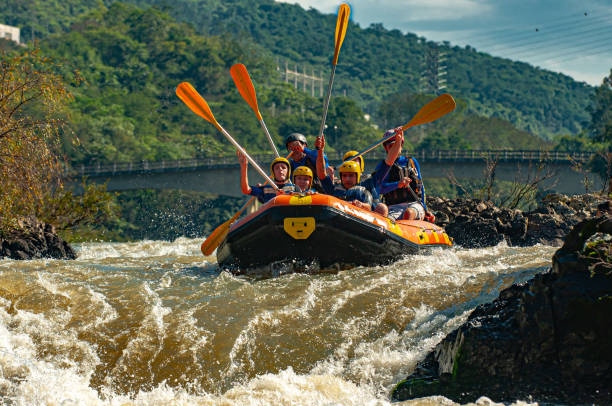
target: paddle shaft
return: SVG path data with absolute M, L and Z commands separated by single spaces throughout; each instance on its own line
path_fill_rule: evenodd
M 324 104 L 322 120 L 320 127 L 319 136 L 323 136 L 324 128 L 330 100 L 331 95 L 331 91 L 334 79 L 336 67 L 335 63 L 333 66 L 332 64 L 332 69 L 329 84 L 328 84 L 326 96 Z
M 216 126 L 219 131 L 230 141 L 239 152 L 243 154 L 259 173 L 268 182 L 269 182 L 272 187 L 278 191 L 281 191 L 276 184 L 272 180 L 251 157 L 234 139 L 221 125 L 217 123 Z
M 359 157 L 372 150 L 383 143 L 395 137 L 396 133 L 394 131 L 394 133 L 380 140 L 379 140 L 367 147 L 356 155 L 352 156 L 344 161 L 343 162 L 354 160 L 355 160 Z
M 272 147 L 277 158 L 281 156 L 280 155 L 277 148 L 272 139 L 272 138 L 264 121 L 263 118 L 259 120 L 260 124 L 267 136 L 269 142 Z

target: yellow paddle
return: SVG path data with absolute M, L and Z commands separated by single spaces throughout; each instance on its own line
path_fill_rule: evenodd
M 414 126 L 419 125 L 426 124 L 434 121 L 449 113 L 455 109 L 456 103 L 450 94 L 442 94 L 422 107 L 408 123 L 402 126 L 402 129 L 405 130 Z M 395 136 L 395 131 L 394 133 L 370 145 L 356 155 L 350 157 L 346 160 L 354 160 Z
M 240 93 L 244 99 L 254 111 L 259 122 L 267 136 L 268 139 L 277 157 L 281 157 L 273 141 L 261 114 L 259 110 L 255 90 L 252 81 L 244 64 L 235 64 L 230 68 L 230 73 Z
M 414 126 L 429 123 L 436 120 L 441 117 L 454 110 L 456 106 L 456 103 L 450 94 L 445 93 L 423 106 L 411 120 L 401 128 L 405 131 L 405 130 Z
M 332 63 L 332 69 L 329 83 L 327 89 L 326 97 L 324 103 L 322 121 L 320 127 L 319 136 L 323 136 L 323 133 L 331 95 L 331 91 L 332 87 L 337 63 L 340 49 L 346 33 L 350 14 L 350 7 L 346 4 L 342 4 L 338 11 L 337 22 L 335 32 L 335 46 L 334 57 Z

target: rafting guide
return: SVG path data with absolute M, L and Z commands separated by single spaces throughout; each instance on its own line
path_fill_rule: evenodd
M 305 135 L 298 133 L 292 133 L 286 138 L 285 143 L 287 150 L 292 153 L 290 160 L 292 170 L 302 166 L 308 167 L 313 173 L 316 172 L 317 151 L 320 147 L 323 137 L 317 137 L 315 144 L 316 150 L 314 150 L 307 148 L 307 141 Z M 324 191 L 319 178 L 313 180 L 313 188 L 320 192 Z M 327 165 L 327 157 L 324 155 L 325 161 Z
M 389 207 L 389 217 L 394 219 L 423 220 L 433 221 L 433 215 L 426 211 L 425 198 L 425 192 L 418 163 L 414 157 L 399 156 L 404 143 L 402 127 L 386 132 L 386 136 L 394 133 L 397 135 L 383 142 L 383 146 L 387 152 L 387 157 L 377 165 L 373 177 L 379 179 L 379 189 L 383 196 L 385 202 Z

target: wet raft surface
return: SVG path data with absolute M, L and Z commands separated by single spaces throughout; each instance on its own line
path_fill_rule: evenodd
M 360 209 L 351 204 L 327 195 L 314 194 L 305 196 L 291 195 L 277 196 L 256 212 L 234 224 L 229 233 L 218 249 L 217 257 L 220 264 L 238 272 L 247 268 L 267 266 L 272 263 L 296 260 L 302 263 L 314 262 L 325 268 L 336 265 L 344 268 L 357 265 L 366 266 L 391 263 L 407 254 L 414 254 L 435 247 L 447 247 L 452 245 L 443 229 L 430 223 L 419 221 L 393 221 L 367 210 Z

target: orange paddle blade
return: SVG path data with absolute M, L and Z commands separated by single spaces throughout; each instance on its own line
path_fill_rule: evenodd
M 201 248 L 202 253 L 206 256 L 211 255 L 213 252 L 220 244 L 225 238 L 229 232 L 230 227 L 238 218 L 246 208 L 250 204 L 254 201 L 255 197 L 251 197 L 249 201 L 231 218 L 216 228 L 206 240 L 202 243 Z
M 335 33 L 335 49 L 333 61 L 333 65 L 337 64 L 339 52 L 345 36 L 349 19 L 350 13 L 350 7 L 346 4 L 341 4 L 338 13 L 336 28 Z
M 182 82 L 177 86 L 176 93 L 179 98 L 196 114 L 200 116 L 216 126 L 219 127 L 218 123 L 205 100 L 195 89 L 192 85 L 187 82 Z
M 227 222 L 220 226 L 202 243 L 201 248 L 202 253 L 206 256 L 211 255 L 214 251 L 220 244 L 225 238 L 229 232 L 230 227 L 231 223 Z
M 401 128 L 405 130 L 413 126 L 424 124 L 434 121 L 452 111 L 456 108 L 456 103 L 450 94 L 442 94 L 421 108 L 413 118 L 405 125 Z
M 256 115 L 258 120 L 263 120 L 259 110 L 255 90 L 252 81 L 244 64 L 236 64 L 231 67 L 230 72 L 235 84 L 243 98 L 250 106 L 254 111 Z
M 243 210 L 241 210 L 227 221 L 222 224 L 216 228 L 206 240 L 202 243 L 201 248 L 202 253 L 206 256 L 211 255 L 216 248 L 217 248 L 227 235 L 229 231 L 231 224 L 239 217 Z

